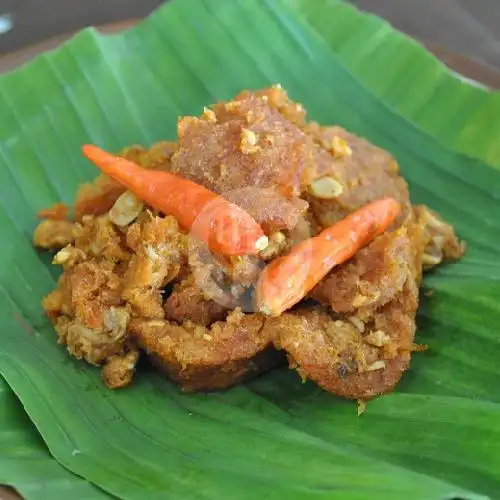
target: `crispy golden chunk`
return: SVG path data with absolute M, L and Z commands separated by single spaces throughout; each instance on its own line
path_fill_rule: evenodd
M 85 215 L 78 227 L 77 236 L 73 246 L 89 258 L 99 257 L 111 262 L 125 261 L 130 259 L 131 255 L 129 251 L 124 244 L 123 235 L 119 229 L 113 224 L 107 216 L 94 217 Z
M 344 218 L 351 212 L 372 201 L 385 197 L 392 197 L 399 201 L 404 209 L 397 223 L 402 223 L 410 212 L 410 205 L 408 189 L 406 182 L 399 174 L 398 164 L 390 154 L 339 127 L 321 127 L 315 123 L 310 123 L 304 129 L 315 141 L 319 145 L 330 152 L 333 159 L 331 170 L 327 177 L 331 178 L 337 185 L 337 195 L 330 198 L 323 196 L 318 196 L 310 189 L 307 198 L 310 204 L 310 208 L 316 219 L 323 227 L 327 227 Z M 343 141 L 342 147 L 350 149 L 350 154 L 339 153 L 339 141 Z
M 59 316 L 54 325 L 59 337 L 59 343 L 66 345 L 69 352 L 78 359 L 85 359 L 88 363 L 99 365 L 103 363 L 112 356 L 122 354 L 125 346 L 127 328 L 130 315 L 126 308 L 120 308 L 110 307 L 103 310 L 102 321 L 100 325 L 93 328 L 88 326 L 76 319 L 65 316 Z
M 421 258 L 426 239 L 421 225 L 410 219 L 402 228 L 392 233 L 384 234 L 358 253 L 352 260 L 335 270 L 314 290 L 312 296 L 331 308 L 330 312 L 326 309 L 315 307 L 299 310 L 268 321 L 265 330 L 270 329 L 276 345 L 288 353 L 291 366 L 296 367 L 302 377 L 311 379 L 326 390 L 347 398 L 356 399 L 367 399 L 392 390 L 409 365 L 415 331 L 415 317 L 418 305 L 418 286 L 422 273 Z
M 318 147 L 311 137 L 296 124 L 288 120 L 284 110 L 294 106 L 283 91 L 275 88 L 273 93 L 282 97 L 282 106 L 277 105 L 264 93 L 257 94 L 249 93 L 240 95 L 237 100 L 215 105 L 200 117 L 185 117 L 180 119 L 178 125 L 179 148 L 172 158 L 172 170 L 177 173 L 227 197 L 244 208 L 269 231 L 293 228 L 308 206 L 300 196 L 312 180 L 329 172 L 333 161 L 327 151 Z
M 226 322 L 216 322 L 209 328 L 189 322 L 179 325 L 163 320 L 150 320 L 136 319 L 131 322 L 130 330 L 138 345 L 150 355 L 154 363 L 187 391 L 223 389 L 242 381 L 276 365 L 280 357 L 273 348 L 269 337 L 263 333 L 264 317 L 255 314 L 245 315 L 236 309 L 227 318 Z
M 67 220 L 69 216 L 70 209 L 67 205 L 61 202 L 58 202 L 49 207 L 38 211 L 37 215 L 40 219 L 63 220 Z
M 285 119 L 298 126 L 301 127 L 305 124 L 306 112 L 303 106 L 299 103 L 292 101 L 285 90 L 278 84 L 277 84 L 270 87 L 259 90 L 253 91 L 244 90 L 237 95 L 234 100 L 237 101 L 246 100 L 250 98 L 254 95 L 266 101 L 268 106 L 278 111 Z
M 355 312 L 360 316 L 368 316 L 376 309 L 386 304 L 401 292 L 410 274 L 415 283 L 419 283 L 421 272 L 421 266 L 419 261 L 424 243 L 424 233 L 422 227 L 412 222 L 393 232 L 383 234 L 366 247 L 358 252 L 355 257 L 345 264 L 336 268 L 319 283 L 311 292 L 309 296 L 330 307 L 337 313 L 350 314 Z
M 409 365 L 415 328 L 414 318 L 417 305 L 416 295 L 406 290 L 398 297 L 375 313 L 365 331 L 361 332 L 350 320 L 335 319 L 328 311 L 315 307 L 284 314 L 280 317 L 269 320 L 267 326 L 276 338 L 275 345 L 288 353 L 290 366 L 297 369 L 302 378 L 312 380 L 325 390 L 346 398 L 365 400 L 392 391 Z
M 55 255 L 54 263 L 62 265 L 64 270 L 55 289 L 43 301 L 44 308 L 55 327 L 61 344 L 65 344 L 72 355 L 93 364 L 103 365 L 103 379 L 109 387 L 121 387 L 128 384 L 132 379 L 137 350 L 129 341 L 128 324 L 132 315 L 142 314 L 146 317 L 152 316 L 163 317 L 164 313 L 161 294 L 163 286 L 176 276 L 185 260 L 185 236 L 180 233 L 176 220 L 171 217 L 160 218 L 144 210 L 133 225 L 125 228 L 114 225 L 106 215 L 98 217 L 84 216 L 82 222 L 76 226 L 74 243 L 66 246 Z
M 77 232 L 77 227 L 74 223 L 64 220 L 45 219 L 39 223 L 35 230 L 33 238 L 33 244 L 38 247 L 46 249 L 55 249 L 62 248 L 71 243 L 75 240 Z
M 414 206 L 414 211 L 418 219 L 425 229 L 428 239 L 423 256 L 423 263 L 424 269 L 430 269 L 440 264 L 444 261 L 453 261 L 457 260 L 465 253 L 466 245 L 464 241 L 459 241 L 452 226 L 441 218 L 436 212 L 424 205 Z
M 71 266 L 67 265 L 64 272 L 58 280 L 57 288 L 44 299 L 43 305 L 49 317 L 53 322 L 59 337 L 59 343 L 66 345 L 69 352 L 79 359 L 83 358 L 93 364 L 102 364 L 109 356 L 121 354 L 123 351 L 130 314 L 129 309 L 123 303 L 121 296 L 121 283 L 119 275 L 115 274 L 114 265 L 95 260 L 88 260 Z
M 127 235 L 128 244 L 135 253 L 131 259 L 123 280 L 123 288 L 122 297 L 131 305 L 134 315 L 149 318 L 164 318 L 162 289 L 178 275 L 185 255 L 185 240 L 179 229 L 176 219 L 170 216 L 163 218 L 150 216 L 150 220 L 137 222 L 129 228 Z
M 190 275 L 186 279 L 175 285 L 172 292 L 165 302 L 164 307 L 167 319 L 176 322 L 180 324 L 188 320 L 194 323 L 204 326 L 209 326 L 216 321 L 224 320 L 228 312 L 227 308 L 210 299 L 207 299 L 198 285 L 194 276 Z
M 114 355 L 108 357 L 102 371 L 102 377 L 104 382 L 109 388 L 114 389 L 125 387 L 131 383 L 135 372 L 135 368 L 139 358 L 139 352 L 137 349 L 133 349 L 120 356 Z
M 78 222 L 86 215 L 90 215 L 95 216 L 104 214 L 111 208 L 117 199 L 125 190 L 123 186 L 104 174 L 101 174 L 91 183 L 82 184 L 79 188 L 76 196 L 75 205 L 75 217 Z

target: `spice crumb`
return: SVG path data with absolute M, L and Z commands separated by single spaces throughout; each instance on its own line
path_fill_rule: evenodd
M 366 409 L 366 403 L 364 400 L 358 399 L 357 402 L 357 416 L 360 417 L 365 413 Z

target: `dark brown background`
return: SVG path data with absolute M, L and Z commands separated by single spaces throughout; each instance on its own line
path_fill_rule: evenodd
M 500 0 L 352 0 L 353 3 L 364 9 L 372 11 L 391 21 L 395 26 L 419 39 L 436 43 L 446 48 L 483 60 L 500 69 Z M 25 45 L 32 44 L 53 36 L 94 24 L 102 24 L 134 18 L 142 17 L 161 4 L 163 0 L 0 0 L 0 14 L 11 13 L 13 18 L 14 28 L 8 33 L 0 36 L 0 55 L 16 50 Z

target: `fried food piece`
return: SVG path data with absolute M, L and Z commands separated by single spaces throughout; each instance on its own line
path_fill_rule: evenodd
M 138 145 L 133 146 L 122 149 L 119 153 L 120 156 L 136 163 L 145 168 L 149 168 L 168 171 L 170 168 L 170 159 L 177 149 L 177 143 L 170 141 L 161 141 L 154 144 L 148 149 Z
M 204 296 L 193 275 L 191 275 L 176 285 L 175 285 L 172 292 L 165 302 L 164 307 L 167 319 L 181 324 L 188 320 L 194 323 L 205 326 L 209 326 L 216 321 L 223 321 L 229 310 L 222 305 L 212 300 L 208 299 Z
M 310 209 L 316 219 L 323 227 L 327 227 L 344 218 L 353 211 L 368 203 L 383 197 L 392 197 L 401 203 L 403 207 L 402 213 L 398 220 L 398 224 L 402 223 L 408 215 L 411 209 L 406 181 L 399 174 L 399 167 L 395 160 L 389 153 L 350 133 L 340 127 L 321 127 L 313 121 L 303 128 L 314 140 L 317 144 L 329 151 L 334 160 L 329 174 L 340 186 L 338 195 L 328 199 L 308 194 L 307 199 L 310 204 Z M 350 154 L 340 154 L 336 151 L 339 141 L 351 150 Z
M 260 259 L 254 256 L 226 256 L 214 255 L 202 244 L 197 240 L 190 237 L 189 244 L 188 256 L 189 269 L 192 274 L 198 288 L 205 299 L 210 300 L 228 309 L 234 309 L 239 306 L 248 311 L 248 306 L 242 300 L 247 291 L 257 280 L 262 267 Z
M 78 226 L 77 236 L 74 243 L 74 247 L 82 252 L 89 258 L 96 257 L 100 257 L 112 262 L 127 261 L 130 259 L 131 255 L 124 243 L 123 234 L 112 223 L 107 216 L 94 217 L 92 216 L 84 216 L 83 220 Z
M 367 317 L 380 307 L 386 304 L 401 292 L 405 283 L 408 279 L 408 271 L 412 272 L 411 277 L 418 285 L 421 266 L 418 260 L 421 255 L 425 238 L 421 226 L 412 223 L 392 232 L 381 235 L 366 247 L 358 252 L 354 258 L 344 265 L 335 269 L 330 273 L 311 291 L 309 296 L 330 307 L 337 313 L 351 314 L 357 312 L 358 316 Z
M 318 235 L 292 248 L 288 254 L 268 264 L 261 274 L 255 290 L 255 301 L 257 310 L 266 314 L 276 316 L 296 305 L 335 267 L 348 261 L 362 248 L 392 225 L 401 210 L 400 204 L 392 198 L 386 198 L 377 200 L 357 210 L 344 219 L 324 230 Z
M 371 331 L 364 336 L 350 321 L 336 319 L 327 311 L 316 307 L 284 314 L 280 317 L 268 320 L 268 325 L 277 337 L 275 345 L 287 352 L 290 366 L 297 369 L 303 379 L 310 379 L 327 391 L 349 399 L 359 399 L 366 400 L 378 395 L 392 391 L 409 365 L 415 328 L 414 317 L 417 305 L 416 296 L 404 292 L 394 301 L 389 303 L 372 318 Z M 380 343 L 381 347 L 372 344 L 371 338 L 375 342 Z
M 63 220 L 67 220 L 70 210 L 68 206 L 61 202 L 58 202 L 47 208 L 38 211 L 37 215 L 40 219 Z
M 72 317 L 92 328 L 99 327 L 102 323 L 102 314 L 105 306 L 117 306 L 121 304 L 121 276 L 117 264 L 118 258 L 109 258 L 117 253 L 128 259 L 128 254 L 121 249 L 114 246 L 118 244 L 114 239 L 114 235 L 108 226 L 104 226 L 104 236 L 97 236 L 95 221 L 91 219 L 82 226 L 78 226 L 77 236 L 74 245 L 68 245 L 62 249 L 54 256 L 53 263 L 62 266 L 64 271 L 58 280 L 57 287 L 43 301 L 44 310 L 53 321 L 60 315 Z M 109 244 L 92 244 L 91 235 L 101 242 L 113 242 Z
M 257 192 L 255 186 L 238 188 L 224 193 L 224 197 L 233 203 L 241 207 L 255 219 L 261 226 L 266 233 L 270 234 L 279 230 L 284 229 L 290 230 L 296 227 L 300 219 L 305 216 L 308 206 L 307 202 L 297 197 L 290 199 L 279 193 L 270 189 L 259 188 Z
M 178 120 L 179 143 L 159 143 L 148 150 L 135 145 L 119 154 L 145 167 L 167 170 L 199 183 L 245 209 L 261 224 L 271 244 L 257 256 L 225 257 L 211 254 L 205 245 L 180 231 L 174 217 L 163 217 L 104 175 L 79 190 L 76 206 L 76 224 L 60 220 L 43 221 L 35 231 L 34 243 L 44 248 L 60 248 L 53 261 L 64 268 L 55 290 L 44 299 L 43 306 L 70 354 L 102 366 L 103 382 L 111 388 L 123 387 L 132 381 L 139 348 L 144 349 L 158 366 L 186 390 L 223 389 L 277 365 L 287 352 L 291 366 L 326 390 L 348 398 L 363 400 L 392 390 L 408 366 L 413 345 L 421 270 L 461 256 L 465 246 L 458 241 L 452 227 L 426 207 L 411 207 L 406 184 L 390 154 L 339 127 L 324 127 L 307 122 L 304 107 L 290 100 L 280 86 L 241 93 L 233 101 L 217 104 L 197 118 L 185 117 Z M 369 202 L 389 196 L 403 204 L 403 212 L 391 229 L 332 272 L 312 290 L 311 296 L 323 305 L 304 303 L 274 319 L 251 312 L 252 291 L 264 265 L 290 249 L 291 245 L 316 234 Z M 44 215 L 61 217 L 59 208 Z M 164 286 L 175 283 L 170 297 Z
M 75 205 L 75 217 L 77 221 L 81 221 L 84 215 L 103 215 L 111 209 L 118 198 L 126 189 L 124 186 L 103 174 L 99 174 L 91 183 L 82 184 L 79 188 L 76 196 Z M 119 152 L 119 155 L 136 162 L 144 167 L 168 170 L 170 169 L 170 158 L 177 147 L 176 143 L 168 142 L 161 142 L 154 145 L 148 150 L 139 146 L 134 146 L 126 148 Z
M 189 322 L 179 325 L 163 320 L 153 320 L 133 319 L 130 325 L 130 330 L 138 345 L 148 353 L 155 364 L 186 391 L 223 389 L 252 377 L 276 365 L 282 359 L 273 348 L 270 339 L 263 331 L 264 319 L 261 315 L 252 314 L 246 315 L 236 309 L 227 318 L 226 322 L 216 322 L 209 329 Z
M 107 387 L 111 389 L 115 389 L 125 387 L 131 383 L 135 372 L 135 367 L 139 359 L 139 351 L 135 348 L 120 356 L 116 355 L 110 356 L 103 367 L 101 372 L 103 380 Z
M 69 353 L 78 359 L 85 359 L 88 363 L 98 365 L 103 363 L 112 356 L 123 354 L 125 346 L 127 326 L 131 315 L 125 307 L 107 307 L 102 309 L 102 316 L 103 320 L 101 325 L 92 328 L 77 319 L 66 316 L 58 316 L 55 322 L 54 326 L 58 335 L 58 343 L 66 345 Z
M 254 95 L 264 99 L 270 107 L 277 110 L 284 118 L 300 127 L 305 126 L 306 111 L 302 105 L 289 99 L 287 92 L 278 84 L 277 84 L 270 87 L 253 91 L 244 90 L 237 95 L 234 100 L 237 101 L 246 100 L 250 98 Z
M 75 265 L 71 270 L 66 270 L 62 282 L 65 293 L 70 293 L 72 314 L 79 321 L 90 328 L 98 329 L 102 327 L 105 320 L 105 316 L 108 312 L 108 307 L 121 305 L 122 301 L 121 294 L 121 281 L 119 276 L 114 273 L 114 266 L 106 261 L 102 262 L 91 260 Z
M 90 183 L 81 184 L 77 192 L 75 202 L 75 218 L 78 222 L 86 215 L 92 215 L 94 216 L 101 215 L 109 211 L 119 196 L 125 191 L 125 187 L 115 181 L 107 176 L 101 174 Z
M 466 247 L 465 242 L 458 239 L 452 226 L 442 219 L 442 217 L 425 205 L 414 206 L 414 212 L 416 216 L 425 229 L 428 237 L 428 242 L 426 245 L 423 257 L 423 261 L 424 269 L 430 269 L 448 260 L 454 261 L 459 259 L 465 253 Z
M 143 201 L 130 191 L 126 191 L 120 195 L 109 211 L 107 215 L 110 221 L 118 227 L 123 228 L 129 225 L 136 220 L 143 210 L 145 205 Z
M 68 351 L 79 359 L 83 358 L 91 364 L 102 364 L 109 356 L 122 354 L 126 337 L 126 332 L 130 314 L 128 308 L 124 306 L 121 296 L 121 277 L 115 273 L 114 264 L 93 259 L 72 265 L 66 264 L 64 272 L 59 279 L 56 289 L 44 299 L 43 305 L 58 334 L 58 342 L 67 346 Z
M 303 378 L 310 378 L 326 390 L 350 399 L 367 399 L 392 390 L 409 365 L 415 331 L 415 317 L 418 305 L 418 285 L 421 275 L 421 258 L 425 241 L 422 225 L 409 220 L 400 230 L 381 236 L 360 252 L 349 262 L 330 273 L 329 277 L 315 289 L 313 296 L 332 308 L 335 313 L 317 307 L 284 314 L 267 322 L 265 330 L 272 328 L 276 346 L 287 351 L 291 366 L 296 367 Z
M 178 123 L 179 150 L 172 156 L 172 168 L 174 172 L 203 185 L 209 189 L 229 198 L 246 210 L 269 231 L 292 229 L 307 207 L 300 195 L 312 180 L 330 171 L 332 160 L 328 152 L 317 146 L 313 139 L 281 113 L 286 107 L 287 96 L 281 89 L 274 89 L 275 93 L 282 93 L 283 106 L 271 106 L 269 96 L 251 93 L 241 94 L 237 100 L 216 104 L 201 117 L 182 117 Z M 261 197 L 266 203 L 256 203 Z
M 59 279 L 56 289 L 44 299 L 43 306 L 58 333 L 59 343 L 65 344 L 72 355 L 93 364 L 103 365 L 103 380 L 111 387 L 120 387 L 129 383 L 134 373 L 133 367 L 136 348 L 130 345 L 127 329 L 132 314 L 136 314 L 138 309 L 145 315 L 157 312 L 155 306 L 159 309 L 158 316 L 163 317 L 161 287 L 176 276 L 183 261 L 181 255 L 184 251 L 183 235 L 179 232 L 177 222 L 172 218 L 159 218 L 144 210 L 134 224 L 125 229 L 116 227 L 107 216 L 94 217 L 86 215 L 77 227 L 75 242 L 59 251 L 54 258 L 54 263 L 62 265 L 65 271 Z
M 77 233 L 77 227 L 74 223 L 64 220 L 59 220 L 47 219 L 40 222 L 34 231 L 33 244 L 37 247 L 48 249 L 53 249 L 62 248 L 71 243 L 75 240 Z
M 127 242 L 129 246 L 135 253 L 131 259 L 123 280 L 123 288 L 122 297 L 131 305 L 134 315 L 146 318 L 164 318 L 161 290 L 177 276 L 184 261 L 185 249 L 185 237 L 180 231 L 176 219 L 170 216 L 163 218 L 151 215 L 145 222 L 141 220 L 129 227 L 127 234 Z

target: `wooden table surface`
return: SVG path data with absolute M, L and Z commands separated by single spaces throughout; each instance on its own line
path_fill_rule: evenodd
M 500 88 L 500 0 L 351 0 L 359 7 L 384 17 L 398 28 L 418 39 L 426 41 L 428 47 L 454 70 L 494 88 Z M 0 0 L 0 16 L 8 14 L 14 28 L 0 36 L 0 73 L 28 60 L 41 51 L 55 47 L 72 32 L 88 25 L 105 25 L 102 30 L 106 32 L 119 30 L 129 26 L 135 22 L 129 20 L 144 17 L 163 2 L 161 0 Z M 19 498 L 11 489 L 0 486 L 0 500 L 14 500 Z

